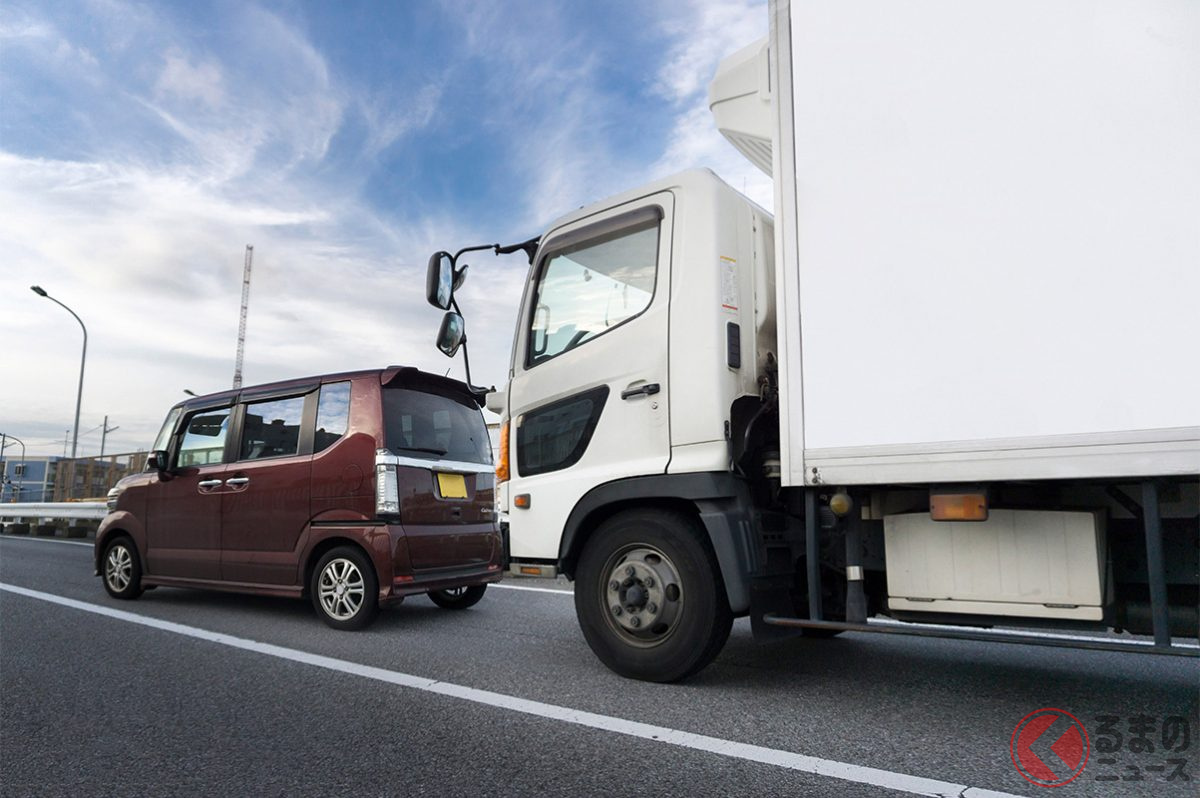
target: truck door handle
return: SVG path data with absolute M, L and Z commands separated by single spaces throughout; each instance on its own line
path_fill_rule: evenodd
M 224 483 L 219 479 L 200 480 L 196 485 L 200 488 L 214 488 Z
M 657 383 L 647 383 L 638 387 L 627 389 L 621 393 L 621 399 L 626 400 L 639 395 L 653 395 L 660 392 L 660 385 Z
M 226 480 L 225 484 L 236 487 L 248 484 L 250 481 L 249 477 L 234 477 Z

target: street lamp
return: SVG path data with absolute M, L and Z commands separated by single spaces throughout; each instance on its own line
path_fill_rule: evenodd
M 42 287 L 34 285 L 30 289 L 40 296 L 49 299 L 62 307 L 70 313 L 80 325 L 83 332 L 83 345 L 75 415 L 71 456 L 73 460 L 76 456 L 79 422 L 87 344 L 87 331 L 84 324 L 77 314 L 66 305 L 48 294 Z
M 0 433 L 0 460 L 3 460 L 3 450 L 12 444 L 7 441 L 10 439 L 21 445 L 22 453 L 22 464 L 24 464 L 27 458 L 25 445 L 22 440 L 6 433 Z M 19 500 L 23 486 L 24 468 L 18 476 L 18 482 L 16 489 L 15 498 Z M 4 477 L 11 487 L 11 479 L 7 474 L 7 470 L 5 470 Z M 0 497 L 2 497 L 3 491 L 0 487 Z

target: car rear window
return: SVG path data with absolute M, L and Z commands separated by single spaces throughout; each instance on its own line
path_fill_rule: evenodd
M 444 460 L 486 464 L 492 464 L 490 445 L 486 427 L 478 407 L 467 397 L 459 398 L 403 388 L 388 388 L 382 390 L 386 448 L 397 454 L 432 460 Z

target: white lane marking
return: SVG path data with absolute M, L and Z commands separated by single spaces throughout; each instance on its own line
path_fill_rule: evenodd
M 80 546 L 94 547 L 94 543 L 52 538 L 15 536 L 7 535 L 1 535 L 0 540 L 29 541 L 47 543 L 55 543 Z
M 557 721 L 724 756 L 847 781 L 924 796 L 958 796 L 962 798 L 1015 798 L 1012 794 L 999 792 L 737 742 L 583 711 L 388 670 L 233 636 L 80 601 L 0 582 L 2 591 L 233 648 L 426 692 Z
M 528 586 L 507 584 L 503 583 L 490 583 L 490 587 L 513 590 L 521 590 L 525 591 L 549 593 L 572 596 L 574 591 Z

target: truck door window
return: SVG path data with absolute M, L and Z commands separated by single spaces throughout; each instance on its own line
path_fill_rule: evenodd
M 599 419 L 608 395 L 608 386 L 601 386 L 576 395 L 544 406 L 523 415 L 517 429 L 517 465 L 520 476 L 530 476 L 568 468 L 578 462 L 586 449 Z
M 551 251 L 542 261 L 533 305 L 537 312 L 530 315 L 526 364 L 533 366 L 566 352 L 618 326 L 643 312 L 649 305 L 653 297 L 657 268 L 660 213 L 638 214 L 630 224 Z
M 180 468 L 222 463 L 224 454 L 225 442 L 230 412 L 230 408 L 199 411 L 187 420 L 180 445 L 176 465 Z
M 294 455 L 298 453 L 305 398 L 301 396 L 246 404 L 239 460 L 247 460 Z

